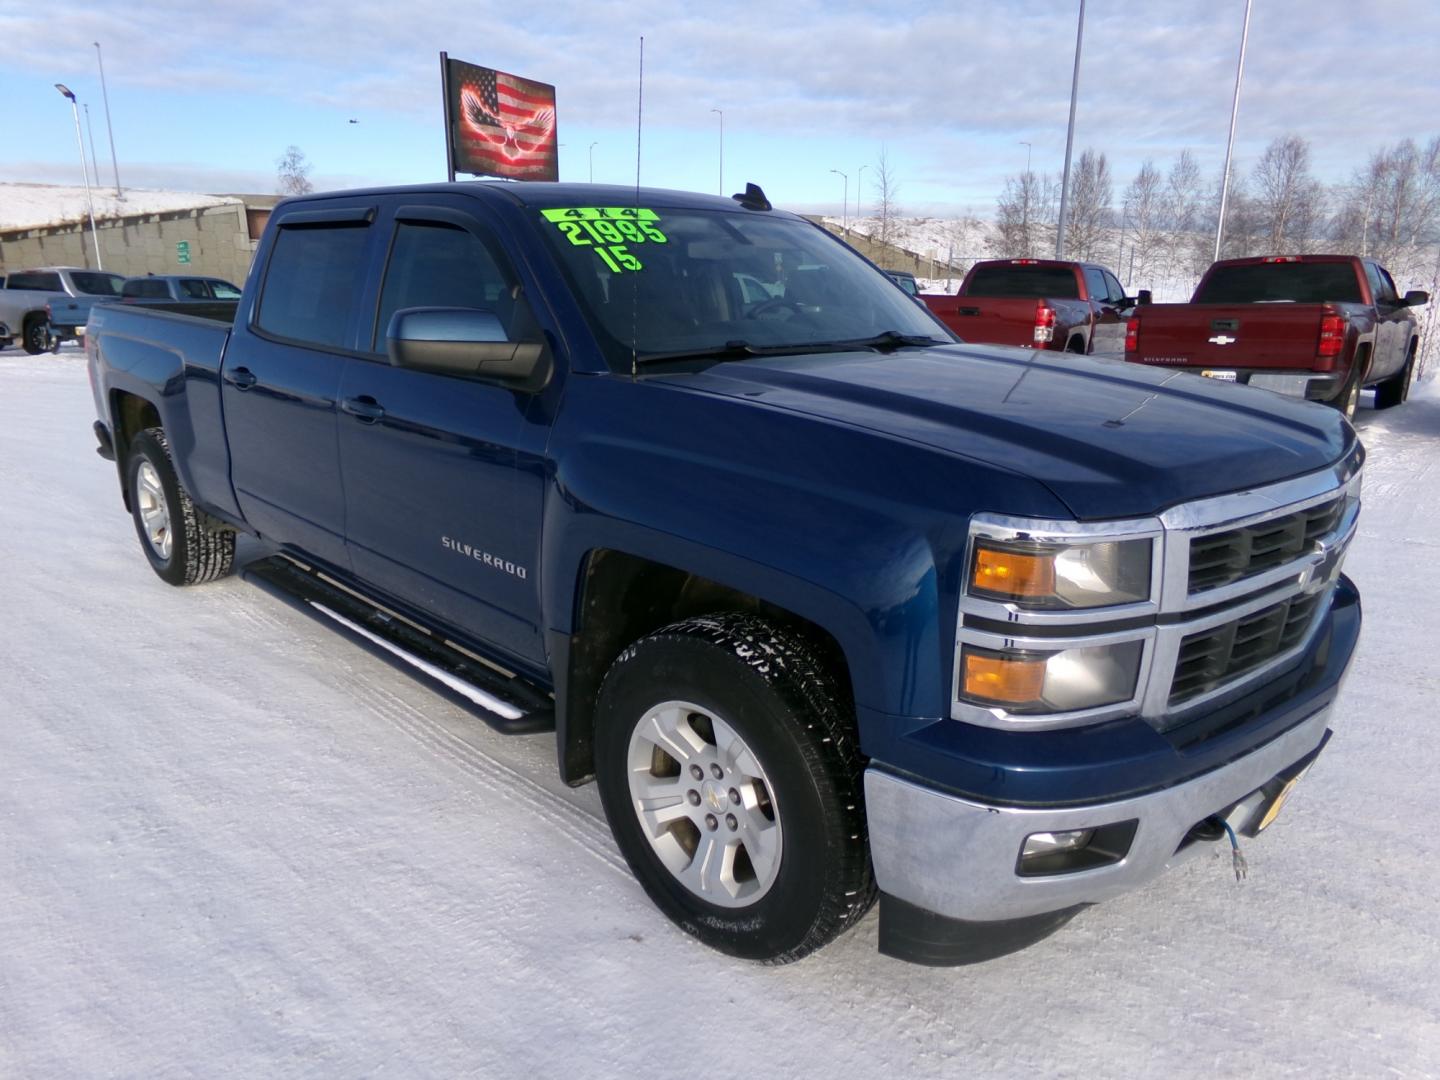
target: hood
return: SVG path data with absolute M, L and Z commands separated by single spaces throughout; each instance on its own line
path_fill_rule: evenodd
M 1048 351 L 961 345 L 878 353 L 871 352 L 759 358 L 714 365 L 698 373 L 659 376 L 676 389 L 741 399 L 904 440 L 1029 476 L 1046 485 L 1081 521 L 1151 515 L 1180 502 L 1243 490 L 1318 470 L 1341 458 L 1355 440 L 1353 431 L 1336 410 L 1190 374 Z

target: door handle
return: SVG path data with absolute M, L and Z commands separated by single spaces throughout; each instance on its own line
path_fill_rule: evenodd
M 369 396 L 363 396 L 358 398 L 348 398 L 341 401 L 340 406 L 343 411 L 366 423 L 373 423 L 381 419 L 386 415 L 385 409 Z
M 245 366 L 227 370 L 224 380 L 239 390 L 243 391 L 252 388 L 258 381 L 258 377 Z

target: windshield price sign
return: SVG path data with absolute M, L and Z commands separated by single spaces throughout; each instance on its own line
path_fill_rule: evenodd
M 590 247 L 612 272 L 618 273 L 643 270 L 643 263 L 629 250 L 631 246 L 649 243 L 667 243 L 667 238 L 658 225 L 659 217 L 653 209 L 634 207 L 568 207 L 541 210 L 542 216 L 557 227 L 574 246 Z

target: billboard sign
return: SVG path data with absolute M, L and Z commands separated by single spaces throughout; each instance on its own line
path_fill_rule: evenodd
M 558 169 L 555 88 L 550 85 L 457 60 L 441 52 L 445 96 L 450 174 L 461 173 L 516 179 L 558 181 Z

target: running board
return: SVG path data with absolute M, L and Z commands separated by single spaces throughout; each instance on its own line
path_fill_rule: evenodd
M 333 629 L 337 629 L 367 651 L 421 680 L 441 695 L 504 734 L 534 733 L 554 730 L 553 698 L 535 685 L 484 660 L 468 650 L 367 599 L 318 570 L 282 554 L 252 561 L 241 570 L 242 578 Z

